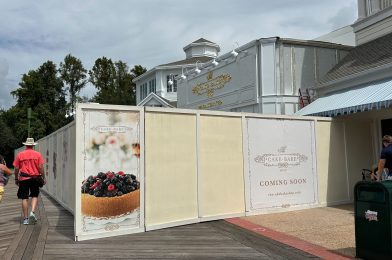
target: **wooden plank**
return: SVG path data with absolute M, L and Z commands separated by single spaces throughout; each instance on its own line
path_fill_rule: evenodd
M 0 249 L 0 256 L 5 259 L 11 259 L 15 252 L 17 248 L 19 243 L 23 238 L 24 234 L 26 230 L 26 227 L 21 226 L 21 203 L 16 196 L 18 187 L 11 181 L 5 188 L 5 193 L 1 204 L 0 218 L 2 222 L 0 232 Z
M 42 193 L 39 199 L 39 221 L 35 226 L 31 225 L 27 226 L 20 225 L 20 218 L 11 214 L 20 214 L 20 201 L 15 200 L 7 203 L 13 208 L 11 213 L 7 210 L 3 213 L 10 219 L 14 219 L 14 226 L 5 228 L 0 234 L 0 254 L 6 259 L 84 259 L 92 258 L 105 259 L 224 259 L 299 259 L 314 258 L 279 243 L 254 234 L 222 221 L 215 221 L 158 230 L 143 233 L 76 242 L 74 240 L 74 232 L 73 215 L 64 209 L 46 194 Z M 6 239 L 7 235 L 13 237 L 12 241 Z
M 39 235 L 37 239 L 35 248 L 34 249 L 32 259 L 36 259 L 38 260 L 43 258 L 43 255 L 45 247 L 47 235 L 48 227 L 48 222 L 46 213 L 44 205 L 42 200 L 42 196 L 40 196 L 39 202 L 38 207 L 39 205 L 40 221 L 41 227 Z

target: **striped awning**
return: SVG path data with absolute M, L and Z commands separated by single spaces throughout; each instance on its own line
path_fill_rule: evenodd
M 375 109 L 389 108 L 392 104 L 392 79 L 369 83 L 356 88 L 334 93 L 317 99 L 294 114 L 297 115 L 302 115 L 325 116 L 333 117 L 335 116 L 367 111 Z

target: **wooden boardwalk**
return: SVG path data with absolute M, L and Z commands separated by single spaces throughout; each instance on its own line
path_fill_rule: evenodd
M 35 225 L 21 225 L 21 210 L 20 202 L 16 198 L 17 187 L 11 183 L 6 187 L 6 194 L 0 206 L 0 259 L 7 259 L 151 259 L 307 259 L 315 259 L 316 257 L 233 225 L 225 221 L 214 221 L 129 235 L 85 241 L 75 242 L 73 234 L 74 224 L 72 215 L 44 193 L 40 195 L 38 216 L 39 222 Z

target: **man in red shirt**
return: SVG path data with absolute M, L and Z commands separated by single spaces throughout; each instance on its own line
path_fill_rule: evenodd
M 23 223 L 24 225 L 28 225 L 29 221 L 35 224 L 37 220 L 35 213 L 35 209 L 37 208 L 39 191 L 39 182 L 35 179 L 41 175 L 44 179 L 44 160 L 41 154 L 32 148 L 38 143 L 35 143 L 33 138 L 27 138 L 26 142 L 23 143 L 26 147 L 24 151 L 20 152 L 16 157 L 12 165 L 15 167 L 15 182 L 19 187 L 17 195 L 19 199 L 22 199 Z M 28 215 L 29 203 L 29 196 L 32 197 L 31 204 L 31 210 L 30 215 Z

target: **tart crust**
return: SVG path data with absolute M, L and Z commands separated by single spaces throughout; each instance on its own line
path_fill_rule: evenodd
M 132 211 L 140 206 L 140 188 L 134 191 L 120 196 L 112 197 L 96 197 L 92 195 L 86 194 L 81 194 L 81 210 L 83 215 L 91 217 L 110 217 L 117 216 L 128 213 Z

